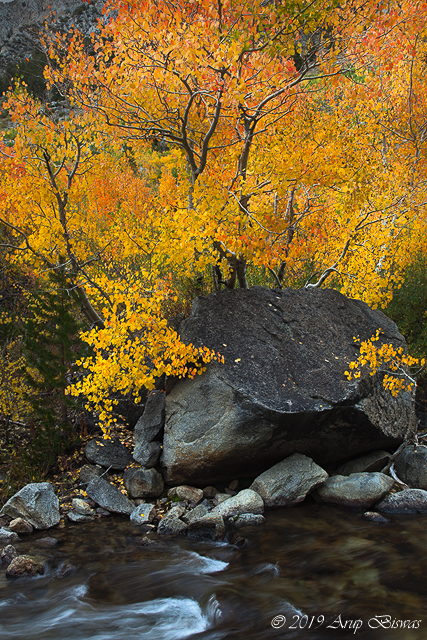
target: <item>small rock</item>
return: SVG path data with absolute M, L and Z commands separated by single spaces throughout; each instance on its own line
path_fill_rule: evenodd
M 215 506 L 216 506 L 227 500 L 231 497 L 233 497 L 226 493 L 217 492 L 219 493 L 216 493 L 213 499 L 213 502 Z
M 94 511 L 99 515 L 100 515 L 104 517 L 112 515 L 111 514 L 111 513 L 105 509 L 101 508 L 103 507 L 99 507 Z
M 188 524 L 204 517 L 208 514 L 208 509 L 202 504 L 200 504 L 194 508 L 183 515 L 182 519 Z
M 146 455 L 146 448 L 148 444 L 156 440 L 162 440 L 162 436 L 164 427 L 165 413 L 165 393 L 161 391 L 157 390 L 150 393 L 148 397 L 142 417 L 138 421 L 135 427 L 135 448 L 133 454 L 133 458 L 142 465 Z
M 380 513 L 399 514 L 408 514 L 427 513 L 427 491 L 420 489 L 405 489 L 405 490 L 386 496 L 382 501 L 375 505 L 375 507 Z
M 85 516 L 89 516 L 94 515 L 94 511 L 89 505 L 87 502 L 79 498 L 74 498 L 72 501 L 72 510 L 77 514 Z
M 36 545 L 43 548 L 52 548 L 58 545 L 58 541 L 56 538 L 50 537 L 45 537 L 37 540 L 35 542 Z
M 382 515 L 380 513 L 368 511 L 363 514 L 363 518 L 366 520 L 376 523 L 384 524 L 390 522 L 390 520 L 386 518 Z
M 105 440 L 93 439 L 88 442 L 85 448 L 85 454 L 89 462 L 100 465 L 106 468 L 110 467 L 115 470 L 122 470 L 126 468 L 130 462 L 132 458 L 130 451 L 118 440 Z
M 101 476 L 105 471 L 101 466 L 97 465 L 84 465 L 79 472 L 79 481 L 83 484 L 87 484 L 91 481 Z
M 189 503 L 192 506 L 196 506 L 202 500 L 204 495 L 202 490 L 197 488 L 186 485 L 182 485 L 173 488 L 168 491 L 168 497 L 172 497 L 175 496 L 184 501 Z
M 228 543 L 238 548 L 242 548 L 246 546 L 247 542 L 247 540 L 243 537 L 236 531 L 232 531 L 227 535 L 227 539 Z
M 212 513 L 189 523 L 188 528 L 188 537 L 196 539 L 205 539 L 217 541 L 223 540 L 225 535 L 225 528 L 224 519 L 218 514 Z
M 6 571 L 6 577 L 11 578 L 16 578 L 25 576 L 34 577 L 44 573 L 44 563 L 41 559 L 28 555 L 19 555 L 12 560 Z
M 84 515 L 73 510 L 71 510 L 71 511 L 67 513 L 67 517 L 71 522 L 78 523 L 90 522 L 94 520 L 94 516 L 86 515 Z
M 260 495 L 250 489 L 246 489 L 239 492 L 236 496 L 230 497 L 225 501 L 220 504 L 213 509 L 210 515 L 219 515 L 226 518 L 244 513 L 262 514 L 264 511 L 264 502 Z
M 141 466 L 147 469 L 156 467 L 160 458 L 162 447 L 160 442 L 155 441 L 148 443 L 143 447 L 139 447 L 138 456 L 137 462 L 141 463 Z
M 256 526 L 261 525 L 266 523 L 265 517 L 263 515 L 247 513 L 248 514 L 240 514 L 237 516 L 229 518 L 228 522 L 233 526 L 237 528 L 242 528 L 248 526 Z
M 138 525 L 143 524 L 150 523 L 154 519 L 156 512 L 154 505 L 150 503 L 143 503 L 136 507 L 130 516 L 131 522 Z
M 163 492 L 164 484 L 161 474 L 155 469 L 134 468 L 130 468 L 125 470 L 124 477 L 123 476 L 125 486 L 132 498 L 154 498 L 159 496 Z
M 33 526 L 28 522 L 22 518 L 17 518 L 13 520 L 12 520 L 9 525 L 9 529 L 17 533 L 32 533 L 33 531 Z
M 7 545 L 6 547 L 1 550 L 0 557 L 0 562 L 2 562 L 6 565 L 10 564 L 14 558 L 18 557 L 19 554 L 17 550 L 11 545 Z
M 364 472 L 379 472 L 388 464 L 391 454 L 385 451 L 381 450 L 379 451 L 375 451 L 358 458 L 350 461 L 340 466 L 333 475 L 341 475 L 346 476 L 353 473 Z
M 354 473 L 347 476 L 336 475 L 329 478 L 317 489 L 317 493 L 323 502 L 330 503 L 352 508 L 356 508 L 367 509 L 383 497 L 389 492 L 394 483 L 393 479 L 386 475 L 378 472 L 370 473 Z
M 25 486 L 17 493 L 8 500 L 2 509 L 1 513 L 6 514 L 13 518 L 17 518 L 21 517 L 37 529 L 46 529 L 58 524 L 61 518 L 59 508 L 59 501 L 50 483 L 45 482 L 43 483 L 32 483 Z
M 203 493 L 204 497 L 210 499 L 214 498 L 218 491 L 215 487 L 211 486 L 208 486 L 203 489 Z
M 234 479 L 229 485 L 229 489 L 235 491 L 236 491 L 239 485 L 239 481 L 238 479 Z
M 398 477 L 412 488 L 427 490 L 427 446 L 423 445 L 406 445 L 403 449 L 395 461 L 395 470 Z
M 67 577 L 73 573 L 77 571 L 77 567 L 74 565 L 66 563 L 64 563 L 55 573 L 55 577 L 59 578 L 60 579 Z
M 0 528 L 0 544 L 11 544 L 11 543 L 19 541 L 19 537 L 17 533 L 10 531 L 5 528 L 1 527 L 3 528 Z
M 225 493 L 231 496 L 234 496 L 238 493 L 234 490 L 232 490 L 228 488 L 226 488 L 225 491 Z
M 91 498 L 99 505 L 103 508 L 109 511 L 122 514 L 129 515 L 132 513 L 135 507 L 131 501 L 116 487 L 103 478 L 99 478 L 91 481 L 87 487 L 87 495 Z
M 169 513 L 162 519 L 161 519 L 158 525 L 157 532 L 160 535 L 179 535 L 184 534 L 187 530 L 187 525 L 181 520 L 177 517 L 169 517 Z
M 311 458 L 299 453 L 294 453 L 269 469 L 257 477 L 252 484 L 250 488 L 261 496 L 267 507 L 275 507 L 292 506 L 304 500 L 307 494 L 320 485 L 328 478 L 327 472 L 315 463 Z

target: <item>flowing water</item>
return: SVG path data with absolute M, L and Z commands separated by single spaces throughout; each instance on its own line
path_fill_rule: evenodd
M 53 550 L 37 549 L 46 559 L 46 574 L 38 578 L 6 580 L 4 564 L 0 566 L 0 639 L 6 640 L 176 640 L 185 638 L 205 640 L 324 639 L 357 637 L 366 640 L 426 640 L 427 633 L 427 516 L 395 516 L 390 524 L 380 525 L 363 520 L 360 514 L 312 503 L 268 513 L 265 527 L 240 530 L 235 544 L 192 541 L 186 538 L 159 539 L 151 533 L 154 543 L 142 546 L 143 531 L 124 519 L 111 517 L 85 525 L 70 525 L 67 529 L 50 531 L 60 542 Z M 18 546 L 20 553 L 36 550 L 35 541 L 47 532 L 40 532 L 27 537 Z

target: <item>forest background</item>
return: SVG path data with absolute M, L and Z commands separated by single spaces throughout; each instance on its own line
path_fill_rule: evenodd
M 1 263 L 0 376 L 1 472 L 2 500 L 27 482 L 39 480 L 53 472 L 73 476 L 73 454 L 95 419 L 108 438 L 119 419 L 118 399 L 139 403 L 150 389 L 163 386 L 165 376 L 194 376 L 220 354 L 179 341 L 178 322 L 189 313 L 193 297 L 216 290 L 260 284 L 270 287 L 332 287 L 381 309 L 396 321 L 414 356 L 422 358 L 427 350 L 425 319 L 427 310 L 426 233 L 427 55 L 426 2 L 321 1 L 132 1 L 107 3 L 101 20 L 89 38 L 74 30 L 52 33 L 46 24 L 42 51 L 1 78 L 4 87 L 0 150 L 0 259 Z M 391 369 L 390 392 L 396 393 L 409 379 L 401 375 L 399 354 L 379 354 L 374 338 L 358 364 Z

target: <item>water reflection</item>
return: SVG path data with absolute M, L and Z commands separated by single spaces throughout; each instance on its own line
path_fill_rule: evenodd
M 426 587 L 427 554 L 425 543 L 427 516 L 397 517 L 388 525 L 379 525 L 363 520 L 360 514 L 312 503 L 267 514 L 267 526 L 245 530 L 246 545 L 241 548 L 228 544 L 203 543 L 181 538 L 160 541 L 141 547 L 142 533 L 125 519 L 112 519 L 50 532 L 61 541 L 55 549 L 37 551 L 46 558 L 47 574 L 37 579 L 6 581 L 3 566 L 0 570 L 0 639 L 5 640 L 128 640 L 222 639 L 251 640 L 277 638 L 310 638 L 314 640 L 355 637 L 367 640 L 424 640 L 427 634 Z M 19 552 L 34 551 L 34 542 L 40 533 L 24 539 Z M 68 576 L 64 568 L 76 567 Z

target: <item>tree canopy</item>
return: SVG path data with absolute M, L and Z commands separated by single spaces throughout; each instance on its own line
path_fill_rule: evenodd
M 49 62 L 45 72 L 47 82 L 64 96 L 65 111 L 29 98 L 24 86 L 16 87 L 5 102 L 15 124 L 2 143 L 0 189 L 3 256 L 41 277 L 62 263 L 73 276 L 73 292 L 91 325 L 87 337 L 94 355 L 83 363 L 90 373 L 73 388 L 109 411 L 108 388 L 138 392 L 141 386 L 152 387 L 159 375 L 194 375 L 206 362 L 221 355 L 182 344 L 166 318 L 181 310 L 190 291 L 240 287 L 256 282 L 274 287 L 332 285 L 373 305 L 387 303 L 414 253 L 424 250 L 426 187 L 426 4 L 422 2 L 380 3 L 369 0 L 313 0 L 309 2 L 209 1 L 134 0 L 106 5 L 105 18 L 89 42 L 79 33 L 45 35 Z

